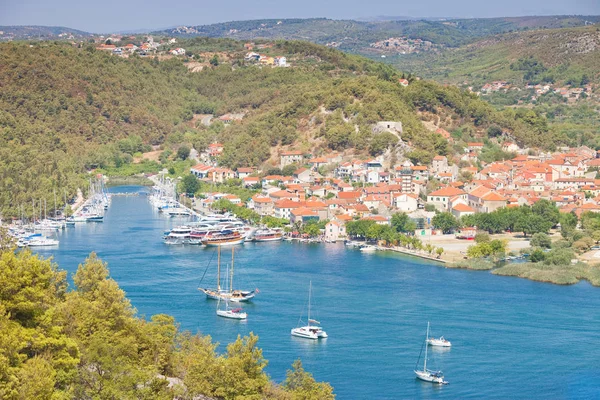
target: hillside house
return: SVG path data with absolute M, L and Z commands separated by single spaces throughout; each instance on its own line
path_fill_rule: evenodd
M 409 213 L 417 210 L 419 203 L 418 199 L 418 195 L 411 193 L 402 193 L 395 195 L 393 205 L 401 212 Z
M 446 172 L 448 169 L 448 161 L 446 156 L 444 156 L 438 155 L 433 158 L 431 165 L 432 172 L 435 174 L 440 174 L 438 173 Z
M 446 212 L 451 210 L 450 203 L 451 205 L 451 198 L 453 201 L 455 197 L 462 199 L 466 204 L 468 200 L 467 193 L 460 189 L 452 187 L 446 187 L 435 191 L 429 194 L 427 198 L 427 203 L 435 206 L 439 211 Z
M 299 223 L 304 224 L 310 221 L 319 221 L 319 215 L 313 210 L 305 207 L 301 207 L 296 209 L 291 210 L 290 215 L 290 222 L 294 224 Z
M 242 183 L 244 187 L 252 187 L 260 184 L 260 178 L 258 177 L 247 176 L 243 178 L 242 179 Z
M 489 213 L 501 208 L 506 207 L 507 203 L 507 199 L 496 192 L 494 190 L 484 186 L 480 186 L 472 190 L 468 195 L 468 204 L 474 211 L 482 213 Z
M 254 211 L 263 216 L 268 214 L 269 216 L 274 214 L 274 203 L 272 199 L 268 196 L 254 195 L 249 202 L 248 208 L 254 209 Z
M 208 178 L 209 173 L 213 170 L 214 167 L 202 164 L 198 164 L 190 168 L 190 173 L 194 175 L 199 179 L 204 179 Z
M 466 215 L 471 215 L 475 213 L 475 210 L 471 207 L 465 204 L 461 203 L 459 203 L 452 208 L 451 212 L 455 217 L 459 219 L 462 217 Z
M 208 177 L 212 182 L 219 183 L 224 183 L 226 180 L 235 178 L 235 172 L 232 170 L 228 168 L 224 168 L 216 167 L 218 168 L 214 168 L 209 172 Z
M 484 147 L 484 143 L 480 142 L 470 142 L 468 143 L 467 144 L 467 148 L 465 152 L 470 153 L 476 153 L 480 152 L 483 148 Z
M 216 157 L 222 154 L 224 148 L 222 143 L 212 143 L 207 147 L 207 152 L 210 157 Z
M 304 157 L 302 152 L 300 151 L 285 151 L 280 154 L 280 168 L 283 168 L 288 165 L 293 164 L 301 164 L 303 161 Z
M 186 54 L 186 53 L 185 49 L 181 48 L 177 48 L 175 49 L 170 51 L 170 54 L 177 56 L 181 56 Z
M 251 167 L 241 167 L 236 170 L 236 176 L 238 179 L 242 179 L 250 175 L 255 172 L 255 168 Z

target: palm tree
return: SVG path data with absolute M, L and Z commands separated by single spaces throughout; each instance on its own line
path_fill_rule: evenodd
M 438 247 L 436 250 L 437 258 L 439 259 L 444 252 L 444 249 L 442 247 Z
M 426 252 L 430 255 L 432 254 L 435 248 L 434 246 L 430 244 L 426 244 L 425 247 Z

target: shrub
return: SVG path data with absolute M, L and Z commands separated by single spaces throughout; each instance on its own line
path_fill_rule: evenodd
M 546 248 L 550 248 L 552 247 L 552 243 L 550 238 L 547 234 L 543 233 L 535 233 L 532 237 L 530 241 L 531 246 L 534 247 Z

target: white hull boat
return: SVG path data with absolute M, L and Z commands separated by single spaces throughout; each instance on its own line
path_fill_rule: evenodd
M 314 340 L 319 339 L 323 339 L 328 337 L 327 333 L 319 326 L 320 322 L 310 318 L 311 306 L 312 280 L 309 285 L 309 291 L 308 314 L 307 319 L 309 323 L 305 326 L 299 326 L 295 328 L 291 329 L 291 335 L 294 336 Z
M 54 239 L 44 238 L 33 238 L 27 242 L 26 246 L 31 247 L 42 247 L 57 246 L 59 245 L 59 241 Z
M 206 294 L 208 299 L 219 300 L 227 300 L 231 302 L 246 302 L 250 300 L 255 297 L 256 293 L 255 291 L 234 291 L 232 292 L 221 290 L 206 288 L 200 288 L 199 290 Z
M 247 319 L 247 313 L 242 309 L 238 307 L 233 309 L 229 307 L 229 301 L 225 300 L 225 309 L 220 309 L 219 307 L 221 302 L 218 303 L 216 312 L 218 316 L 225 318 L 240 320 L 244 320 Z
M 202 292 L 210 299 L 229 302 L 233 302 L 237 303 L 242 302 L 246 302 L 254 298 L 258 291 L 258 289 L 250 291 L 240 290 L 233 290 L 234 250 L 232 247 L 232 252 L 231 275 L 229 275 L 229 290 L 225 289 L 221 287 L 221 246 L 218 246 L 217 275 L 217 289 L 209 288 L 197 288 Z
M 444 347 L 451 347 L 451 342 L 447 340 L 442 336 L 443 337 L 437 338 L 428 338 L 427 342 L 429 346 Z
M 436 371 L 427 369 L 427 365 L 429 332 L 429 321 L 428 323 L 426 337 L 424 345 L 425 349 L 425 355 L 424 360 L 423 369 L 414 369 L 417 378 L 423 381 L 438 384 L 448 384 L 448 382 L 444 380 L 444 376 L 442 371 Z M 418 366 L 419 361 L 418 359 L 417 364 Z
M 322 338 L 327 338 L 328 336 L 326 332 L 322 330 L 322 328 L 317 326 L 307 325 L 307 326 L 296 328 L 291 329 L 291 335 L 304 338 L 316 340 Z
M 217 310 L 217 315 L 221 317 L 240 320 L 247 319 L 247 313 L 245 312 L 237 311 L 242 309 L 234 309 L 232 310 Z
M 444 379 L 443 375 L 437 375 L 441 373 L 439 372 L 428 370 L 426 371 L 416 370 L 414 371 L 417 376 L 417 378 L 423 381 L 432 383 L 441 384 L 448 384 L 448 382 L 444 380 Z

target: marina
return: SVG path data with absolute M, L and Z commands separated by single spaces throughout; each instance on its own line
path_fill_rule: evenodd
M 600 340 L 597 289 L 586 283 L 569 286 L 560 286 L 463 270 L 440 268 L 440 264 L 390 251 L 366 253 L 341 243 L 318 243 L 280 241 L 261 243 L 247 242 L 235 247 L 235 286 L 242 288 L 260 288 L 260 295 L 244 304 L 247 320 L 234 321 L 216 315 L 217 303 L 198 291 L 205 269 L 207 285 L 216 281 L 217 247 L 195 246 L 169 246 L 162 243 L 162 233 L 183 223 L 155 210 L 145 195 L 135 196 L 114 196 L 101 224 L 82 224 L 56 232 L 61 244 L 55 248 L 32 248 L 42 256 L 53 256 L 59 267 L 73 274 L 92 250 L 108 264 L 110 272 L 142 316 L 166 313 L 174 316 L 182 328 L 211 335 L 221 351 L 239 335 L 255 333 L 260 337 L 259 344 L 269 362 L 266 370 L 275 381 L 282 381 L 292 362 L 299 358 L 316 379 L 331 382 L 340 399 L 455 398 L 514 398 L 516 386 L 521 398 L 593 398 L 600 390 L 600 350 L 588 345 Z M 452 340 L 452 348 L 430 347 L 429 358 L 436 367 L 444 371 L 450 385 L 435 385 L 415 379 L 415 362 L 424 339 L 427 320 L 440 333 Z M 318 314 L 310 317 L 326 323 L 328 340 L 309 340 L 289 335 L 308 299 L 307 287 L 311 279 L 315 289 L 312 295 Z M 136 193 L 143 189 L 136 187 L 112 188 L 112 190 Z M 472 380 L 473 371 L 477 371 L 479 380 Z M 222 255 L 231 254 L 231 246 Z M 533 336 L 545 339 L 532 341 Z

